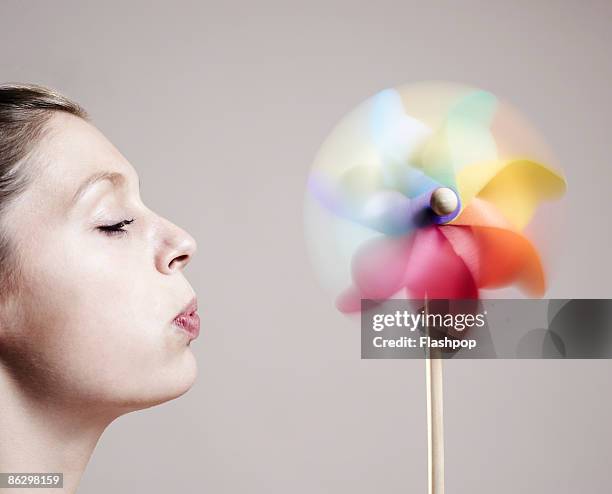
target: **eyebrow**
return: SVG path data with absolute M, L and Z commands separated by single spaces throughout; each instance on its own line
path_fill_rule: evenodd
M 125 176 L 120 173 L 116 172 L 102 171 L 104 172 L 99 172 L 92 175 L 85 180 L 81 184 L 75 193 L 70 203 L 72 205 L 79 201 L 80 199 L 90 187 L 99 182 L 105 180 L 110 181 L 113 185 L 117 185 L 125 182 Z

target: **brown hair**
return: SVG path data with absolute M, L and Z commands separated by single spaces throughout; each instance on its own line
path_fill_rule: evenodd
M 46 124 L 55 111 L 64 112 L 86 119 L 88 115 L 83 108 L 54 90 L 41 86 L 26 84 L 0 84 L 0 215 L 11 200 L 19 194 L 27 184 L 27 175 L 25 171 L 25 164 L 45 132 Z M 6 291 L 12 273 L 8 241 L 0 230 L 0 292 Z

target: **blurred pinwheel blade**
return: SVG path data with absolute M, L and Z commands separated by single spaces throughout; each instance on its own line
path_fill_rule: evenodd
M 523 229 L 530 221 L 539 203 L 545 200 L 550 200 L 558 198 L 565 192 L 565 181 L 559 173 L 542 164 L 526 159 L 498 160 L 474 164 L 464 168 L 458 176 L 458 186 L 462 199 L 468 203 L 475 197 L 487 200 L 497 208 L 500 213 L 508 219 L 514 228 Z
M 410 189 L 412 182 L 405 179 L 402 175 L 409 167 L 414 154 L 418 147 L 431 134 L 431 130 L 422 122 L 406 114 L 401 97 L 395 89 L 387 89 L 373 96 L 372 107 L 369 117 L 369 126 L 372 139 L 379 154 L 382 165 L 382 173 L 385 187 L 394 188 L 402 185 L 408 189 L 400 191 L 412 198 Z
M 436 180 L 448 187 L 456 188 L 456 173 L 466 165 L 490 160 L 497 158 L 497 148 L 489 127 L 496 104 L 496 98 L 489 93 L 482 91 L 474 91 L 459 99 L 449 110 L 448 115 L 425 143 L 418 153 L 417 164 L 423 171 Z

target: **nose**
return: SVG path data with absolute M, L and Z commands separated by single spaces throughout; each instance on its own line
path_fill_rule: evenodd
M 163 274 L 169 275 L 182 270 L 188 264 L 196 250 L 197 246 L 195 239 L 185 231 L 169 221 L 164 219 L 160 219 L 159 232 L 159 246 L 157 250 L 155 262 L 157 270 Z

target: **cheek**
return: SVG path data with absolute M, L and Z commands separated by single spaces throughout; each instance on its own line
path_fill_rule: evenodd
M 59 393 L 68 393 L 96 401 L 162 401 L 165 395 L 180 394 L 195 376 L 195 363 L 183 340 L 171 331 L 165 306 L 163 279 L 156 271 L 144 248 L 137 248 L 119 239 L 100 239 L 92 238 L 58 242 L 57 238 L 44 240 L 45 249 L 36 254 L 24 250 L 21 308 L 21 330 L 24 340 L 42 371 L 51 376 Z
M 144 259 L 131 258 L 130 253 L 117 248 L 105 249 L 90 241 L 69 242 L 68 247 L 48 242 L 43 252 L 30 256 L 23 273 L 23 288 L 31 319 L 31 329 L 37 331 L 42 327 L 50 327 L 69 336 L 71 331 L 75 340 L 92 339 L 103 344 L 105 335 L 121 334 L 124 341 L 134 333 L 140 333 L 136 316 L 140 314 L 140 323 L 144 322 L 141 317 L 156 316 L 144 311 L 147 307 L 148 291 L 155 291 L 151 285 L 151 273 L 146 272 Z

